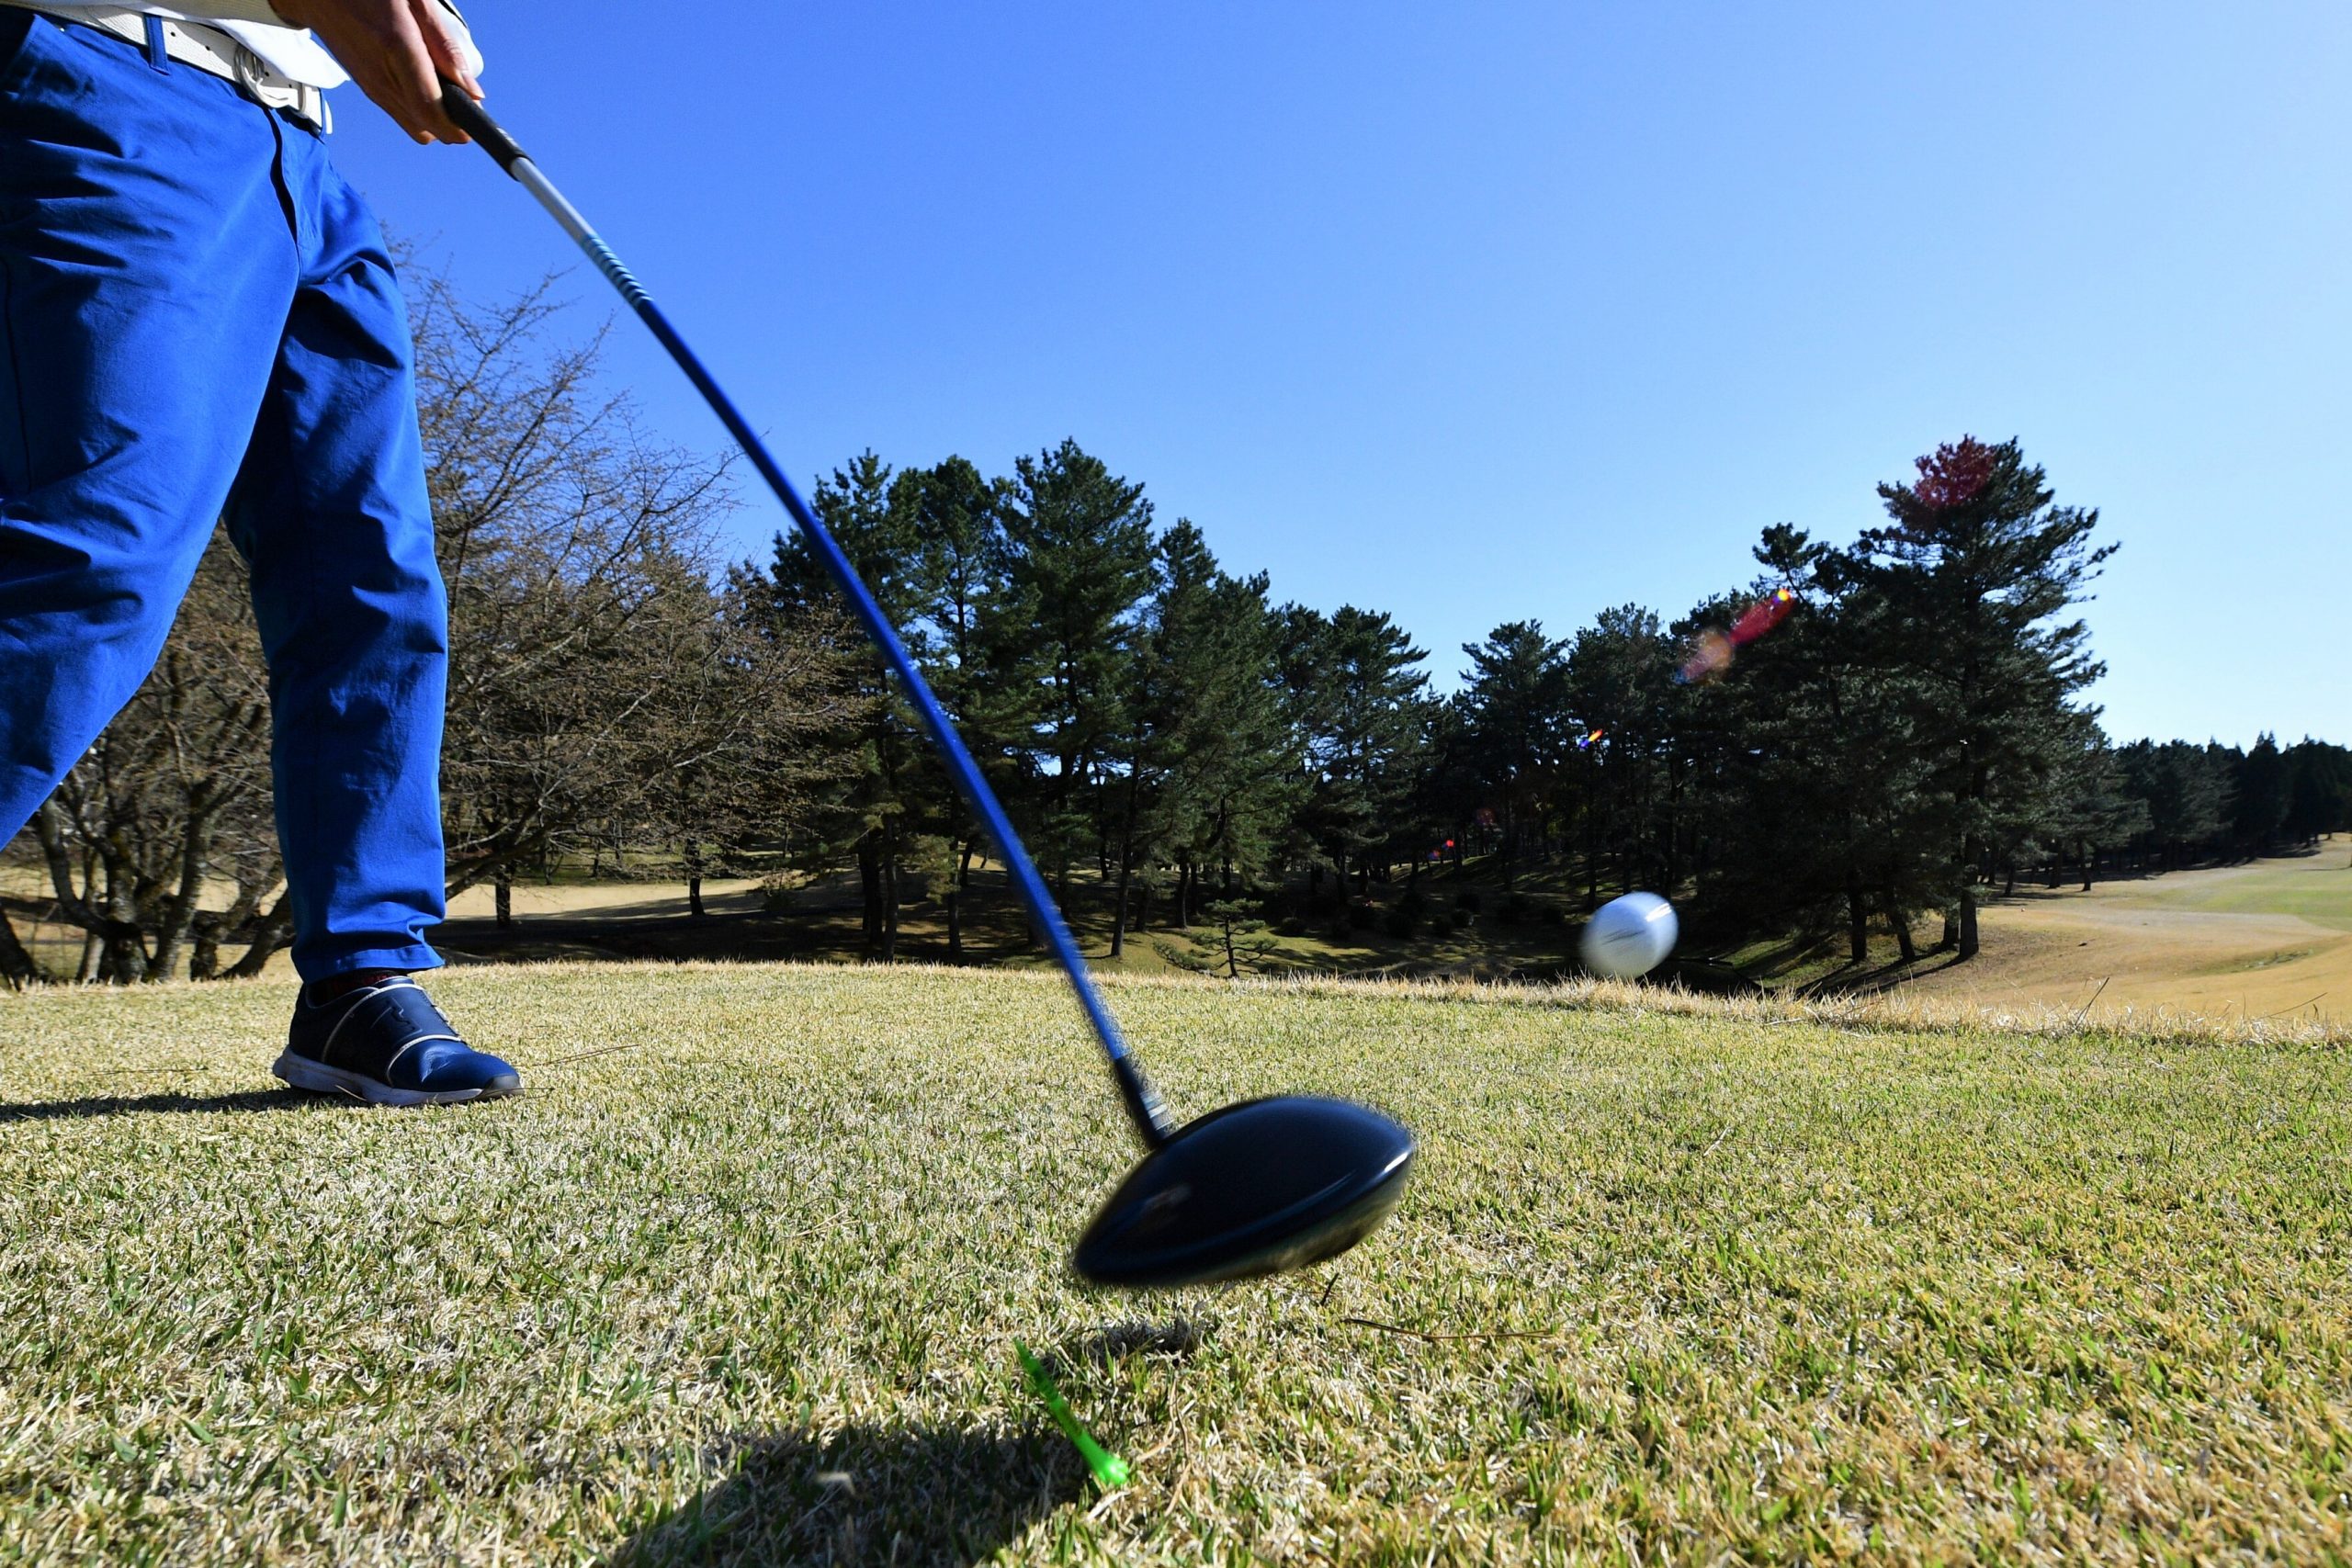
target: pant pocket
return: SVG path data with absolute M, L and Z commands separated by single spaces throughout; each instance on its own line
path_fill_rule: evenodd
M 25 129 L 27 114 L 37 115 L 45 103 L 86 96 L 95 87 L 85 72 L 69 64 L 73 51 L 59 47 L 67 43 L 68 26 L 44 14 L 11 6 L 0 6 L 0 129 Z M 94 42 L 105 35 L 75 26 L 94 34 Z
M 32 28 L 45 23 L 45 18 L 34 12 L 12 7 L 0 7 L 0 94 L 13 90 L 30 50 Z

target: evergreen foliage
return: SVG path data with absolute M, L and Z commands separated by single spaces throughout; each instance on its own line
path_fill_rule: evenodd
M 1841 547 L 1784 522 L 1761 530 L 1754 575 L 1672 620 L 1629 604 L 1562 637 L 1530 615 L 1468 645 L 1457 693 L 1433 696 L 1425 650 L 1386 613 L 1272 604 L 1268 577 L 1227 571 L 1191 520 L 1159 526 L 1144 488 L 1068 439 L 992 479 L 963 457 L 901 469 L 865 451 L 818 485 L 812 502 L 891 618 L 1059 892 L 1086 866 L 1109 891 L 1114 955 L 1139 931 L 1186 931 L 1178 961 L 1237 976 L 1269 958 L 1279 929 L 1451 935 L 1480 918 L 1477 887 L 1425 888 L 1425 873 L 1493 869 L 1500 924 L 1566 912 L 1520 886 L 1539 867 L 1586 901 L 1647 887 L 1684 901 L 1687 930 L 1838 941 L 1859 965 L 1882 931 L 1912 958 L 1923 918 L 1965 959 L 1982 892 L 2282 852 L 2352 827 L 2352 750 L 2320 739 L 2110 744 L 2084 693 L 2101 672 L 2078 610 L 2114 548 L 2013 442 L 1962 439 L 1877 491 L 1887 520 Z M 452 888 L 512 878 L 562 853 L 644 857 L 686 877 L 696 914 L 705 874 L 856 871 L 868 955 L 894 960 L 901 906 L 925 897 L 945 908 L 949 957 L 965 955 L 963 904 L 977 867 L 998 858 L 801 538 L 780 534 L 766 562 L 711 570 L 724 470 L 638 440 L 625 406 L 588 400 L 594 351 L 539 351 L 540 298 L 482 312 L 428 285 L 419 320 L 434 494 L 457 637 L 447 763 Z M 287 935 L 282 880 L 257 773 L 266 682 L 232 562 L 214 550 L 154 677 L 14 851 L 40 871 L 48 907 L 89 933 L 80 976 L 117 980 L 252 972 Z M 0 984 L 48 978 L 0 911 Z M 203 904 L 207 886 L 234 888 L 227 909 Z M 1374 903 L 1401 869 L 1412 885 Z

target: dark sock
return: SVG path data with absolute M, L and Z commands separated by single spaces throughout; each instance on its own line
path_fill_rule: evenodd
M 314 1007 L 326 1005 L 357 990 L 395 977 L 407 972 L 378 969 L 358 971 L 334 976 L 307 985 L 305 995 L 309 1004 Z

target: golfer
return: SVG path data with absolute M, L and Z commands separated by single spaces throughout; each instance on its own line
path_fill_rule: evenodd
M 445 913 L 438 784 L 447 647 L 445 592 L 436 570 L 403 302 L 376 221 L 328 158 L 326 90 L 352 79 L 419 142 L 464 141 L 438 107 L 440 75 L 474 86 L 481 62 L 461 19 L 440 0 L 185 0 L 171 7 L 0 0 L 0 843 L 17 832 L 141 683 L 158 654 L 217 520 L 244 556 L 270 672 L 277 818 L 294 919 L 293 962 L 304 983 L 276 1075 L 298 1088 L 404 1106 L 513 1094 L 520 1078 L 503 1060 L 470 1050 L 411 976 L 441 964 L 426 936 Z

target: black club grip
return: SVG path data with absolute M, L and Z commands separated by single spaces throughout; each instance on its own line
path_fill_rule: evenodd
M 460 129 L 484 148 L 511 175 L 515 163 L 528 160 L 522 147 L 463 89 L 445 80 L 441 103 L 445 113 Z

